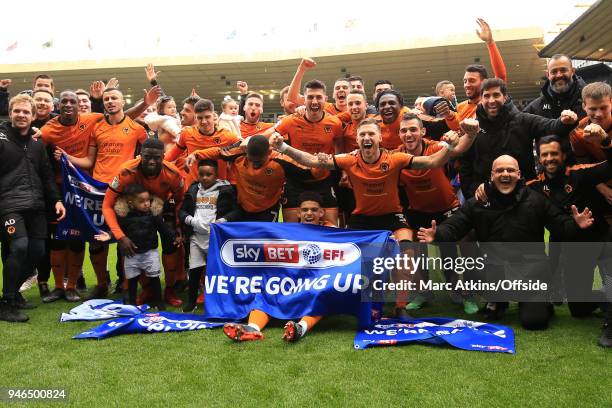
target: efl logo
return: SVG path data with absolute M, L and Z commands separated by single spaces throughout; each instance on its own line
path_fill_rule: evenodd
M 271 266 L 321 268 L 326 268 L 347 265 L 359 260 L 361 256 L 360 248 L 351 243 L 335 243 L 304 241 L 297 241 L 270 239 L 246 239 L 242 240 L 229 240 L 224 243 L 221 249 L 221 257 L 224 263 L 233 267 L 267 267 Z

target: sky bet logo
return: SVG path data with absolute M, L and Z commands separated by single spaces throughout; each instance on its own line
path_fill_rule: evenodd
M 221 249 L 221 256 L 224 263 L 233 267 L 268 267 L 272 266 L 293 267 L 326 268 L 347 265 L 359 260 L 361 255 L 359 247 L 351 243 L 335 243 L 262 239 L 243 239 L 239 240 L 229 240 L 224 243 Z

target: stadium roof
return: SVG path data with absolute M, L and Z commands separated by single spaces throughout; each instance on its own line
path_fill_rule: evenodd
M 458 100 L 463 100 L 462 80 L 465 65 L 482 62 L 491 71 L 487 49 L 484 43 L 472 34 L 433 40 L 426 38 L 339 48 L 332 47 L 285 52 L 265 52 L 215 56 L 197 55 L 186 57 L 164 57 L 144 59 L 56 62 L 0 65 L 0 77 L 13 79 L 13 92 L 31 87 L 32 78 L 37 73 L 46 73 L 54 77 L 57 90 L 83 88 L 96 79 L 107 80 L 115 75 L 119 80 L 121 89 L 133 102 L 142 96 L 142 89 L 148 86 L 144 73 L 144 66 L 149 62 L 155 63 L 156 69 L 161 71 L 159 81 L 166 93 L 180 100 L 188 95 L 193 87 L 202 96 L 211 98 L 217 105 L 227 93 L 237 97 L 236 80 L 247 80 L 251 90 L 266 95 L 266 112 L 278 110 L 278 92 L 290 82 L 302 56 L 314 57 L 318 66 L 307 73 L 305 80 L 316 78 L 325 81 L 331 89 L 335 80 L 348 74 L 360 74 L 366 82 L 366 92 L 370 98 L 374 82 L 379 79 L 389 79 L 401 91 L 411 104 L 418 95 L 432 94 L 436 83 L 446 78 L 456 83 Z M 519 29 L 494 31 L 497 44 L 507 67 L 510 93 L 516 99 L 532 98 L 537 95 L 546 62 L 538 57 L 535 46 L 544 42 L 541 28 Z
M 588 9 L 570 25 L 564 30 L 539 52 L 540 57 L 550 57 L 555 54 L 565 54 L 574 59 L 605 61 L 612 61 L 612 33 L 611 29 L 612 23 L 612 1 L 608 0 L 599 0 Z

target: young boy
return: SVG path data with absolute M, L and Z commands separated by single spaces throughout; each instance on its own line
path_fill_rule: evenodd
M 235 221 L 240 213 L 233 188 L 227 180 L 217 180 L 218 163 L 213 160 L 202 160 L 198 162 L 197 179 L 189 188 L 185 196 L 179 215 L 185 231 L 185 235 L 189 240 L 189 289 L 188 300 L 183 308 L 183 312 L 191 312 L 195 308 L 201 278 L 204 274 L 209 243 L 210 223 L 217 222 Z
M 117 201 L 114 207 L 115 213 L 117 214 L 119 226 L 136 247 L 135 254 L 131 256 L 126 254 L 124 265 L 125 276 L 128 281 L 128 303 L 136 306 L 136 294 L 139 279 L 142 273 L 149 278 L 154 295 L 153 305 L 160 310 L 166 310 L 161 295 L 160 273 L 161 268 L 158 250 L 158 232 L 165 238 L 174 241 L 175 245 L 179 245 L 175 233 L 162 219 L 163 201 L 156 197 L 151 198 L 149 193 L 141 184 L 135 183 L 126 187 L 123 194 Z M 101 240 L 111 239 L 109 234 L 101 234 L 95 238 Z

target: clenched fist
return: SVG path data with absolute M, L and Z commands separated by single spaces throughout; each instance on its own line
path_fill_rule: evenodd
M 561 114 L 560 119 L 562 123 L 566 125 L 570 125 L 576 123 L 578 119 L 578 117 L 576 113 L 570 110 L 565 110 L 561 112 Z

